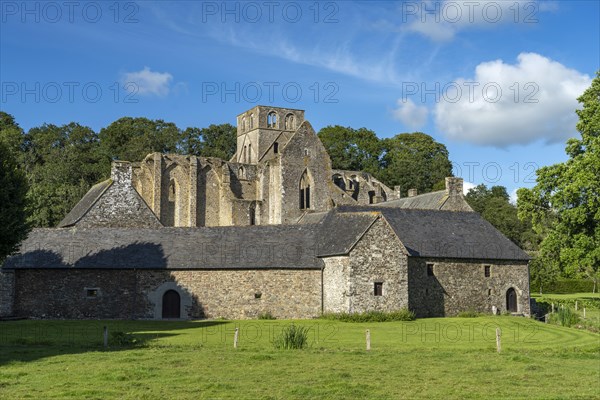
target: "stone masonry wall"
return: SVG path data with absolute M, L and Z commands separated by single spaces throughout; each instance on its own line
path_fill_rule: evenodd
M 0 317 L 10 316 L 13 314 L 14 284 L 14 275 L 13 271 L 4 270 L 0 268 Z
M 184 306 L 183 318 L 256 318 L 260 313 L 269 312 L 277 318 L 311 318 L 319 315 L 321 311 L 321 270 L 278 270 L 274 269 L 254 270 L 105 270 L 62 269 L 58 270 L 40 269 L 16 269 L 15 315 L 44 318 L 71 318 L 75 319 L 98 318 L 128 319 L 133 318 L 161 318 L 162 296 L 169 288 L 179 292 Z M 88 289 L 97 289 L 97 297 L 88 297 Z
M 471 310 L 484 313 L 491 313 L 494 305 L 501 312 L 507 311 L 506 293 L 509 288 L 514 288 L 517 294 L 518 312 L 526 315 L 530 315 L 529 300 L 529 274 L 527 264 L 506 261 L 441 259 L 409 258 L 409 284 L 410 308 L 420 317 L 454 316 L 460 312 Z M 433 264 L 433 276 L 427 276 L 427 264 Z M 490 277 L 485 277 L 484 268 L 485 264 L 490 266 Z
M 340 313 L 341 312 L 348 312 L 349 308 L 350 272 L 349 274 L 350 260 L 349 256 L 323 257 L 324 264 L 323 277 L 323 306 L 324 312 Z
M 365 234 L 350 253 L 349 280 L 349 307 L 348 312 L 363 312 L 375 310 L 380 311 L 393 311 L 408 307 L 407 257 L 403 254 L 401 244 L 385 220 L 379 218 Z M 374 282 L 383 282 L 383 296 L 374 296 Z

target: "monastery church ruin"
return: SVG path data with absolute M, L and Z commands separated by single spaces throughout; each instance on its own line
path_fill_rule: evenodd
M 254 318 L 265 312 L 279 318 L 312 318 L 327 312 L 393 311 L 408 307 L 419 317 L 450 316 L 468 310 L 491 313 L 493 309 L 529 315 L 529 256 L 471 209 L 464 199 L 462 178 L 446 177 L 446 190 L 421 195 L 410 189 L 408 197 L 401 197 L 400 187 L 390 188 L 366 172 L 332 170 L 330 157 L 301 110 L 258 106 L 237 116 L 237 151 L 231 160 L 155 153 L 138 162 L 113 161 L 111 179 L 94 185 L 56 228 L 33 230 L 16 255 L 9 258 L 0 271 L 0 315 L 45 318 L 108 318 L 141 319 Z

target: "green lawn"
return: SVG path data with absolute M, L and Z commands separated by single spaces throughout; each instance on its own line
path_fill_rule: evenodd
M 423 319 L 412 322 L 346 323 L 318 320 L 294 321 L 297 325 L 310 326 L 311 349 L 305 350 L 274 350 L 269 340 L 291 321 L 194 321 L 190 322 L 112 321 L 24 321 L 0 322 L 0 398 L 13 399 L 79 398 L 98 399 L 114 398 L 265 399 L 357 399 L 448 398 L 463 399 L 497 398 L 512 399 L 527 398 L 598 399 L 600 391 L 600 335 L 585 331 L 539 323 L 524 317 L 491 317 Z M 140 347 L 122 348 L 112 345 L 108 351 L 102 348 L 102 325 L 107 325 L 110 331 L 131 332 L 144 343 Z M 497 354 L 495 344 L 495 327 L 502 328 L 502 354 Z M 372 351 L 365 351 L 365 329 L 371 330 Z M 238 350 L 232 347 L 235 327 L 240 329 Z

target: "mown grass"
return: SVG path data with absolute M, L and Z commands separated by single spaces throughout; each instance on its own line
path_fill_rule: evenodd
M 194 321 L 190 322 L 118 321 L 24 321 L 0 322 L 0 398 L 77 398 L 100 399 L 114 398 L 243 399 L 388 399 L 439 398 L 462 399 L 498 398 L 509 399 L 534 398 L 596 399 L 600 390 L 600 336 L 594 333 L 546 324 L 523 318 L 486 316 L 473 319 L 467 318 L 425 319 L 408 322 L 358 323 L 320 320 L 282 321 Z M 272 340 L 291 324 L 308 329 L 308 349 L 293 352 L 273 349 Z M 102 348 L 102 328 L 106 324 L 110 331 L 131 333 L 140 345 L 129 347 L 112 343 L 108 351 Z M 495 327 L 502 328 L 502 354 L 495 353 Z M 365 329 L 370 329 L 372 351 L 365 351 Z M 240 328 L 238 348 L 233 348 L 234 328 Z

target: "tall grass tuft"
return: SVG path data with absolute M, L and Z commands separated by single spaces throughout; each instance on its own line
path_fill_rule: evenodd
M 297 326 L 293 324 L 284 328 L 278 337 L 275 338 L 273 344 L 276 349 L 283 349 L 287 350 L 292 349 L 305 349 L 308 345 L 308 336 L 309 328 L 307 327 Z
M 572 309 L 568 307 L 560 307 L 556 313 L 550 315 L 550 322 L 563 326 L 570 327 L 578 323 L 580 318 L 577 312 Z

